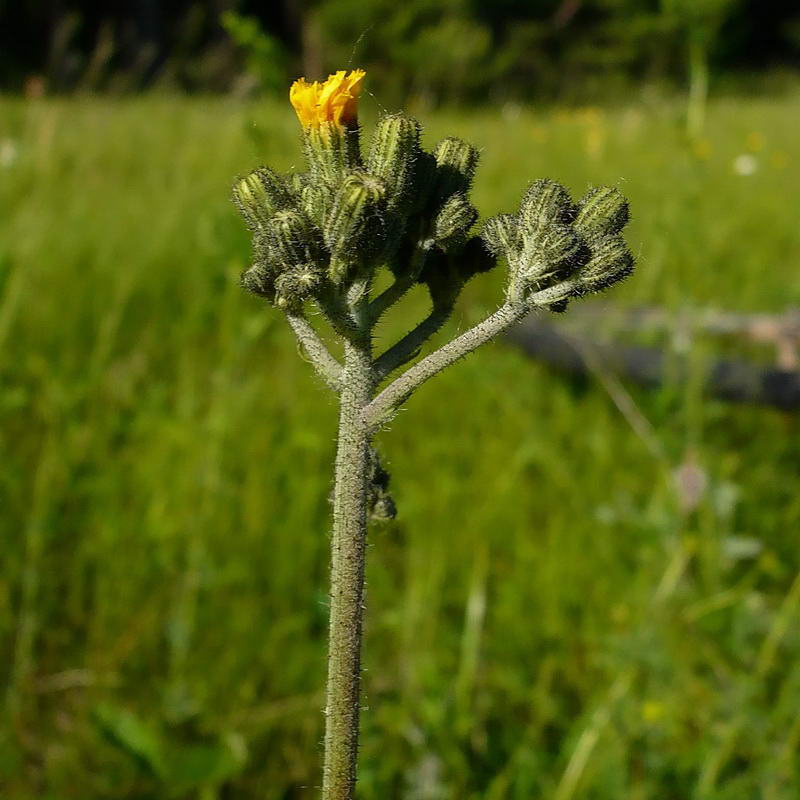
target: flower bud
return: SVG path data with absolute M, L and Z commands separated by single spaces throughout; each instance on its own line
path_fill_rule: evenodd
M 397 510 L 396 505 L 393 499 L 390 495 L 383 494 L 377 496 L 372 503 L 370 510 L 370 520 L 376 522 L 382 522 L 395 519 L 397 515 Z
M 591 258 L 578 274 L 580 286 L 577 293 L 584 294 L 601 291 L 622 280 L 633 272 L 634 258 L 623 238 L 616 234 L 592 241 L 591 252 Z
M 275 288 L 274 276 L 267 267 L 266 265 L 260 262 L 257 262 L 241 274 L 240 281 L 243 288 L 252 293 L 272 300 Z
M 275 302 L 277 306 L 288 311 L 295 311 L 299 310 L 303 302 L 315 294 L 322 282 L 322 276 L 320 271 L 314 264 L 306 264 L 290 269 L 281 273 L 275 280 Z
M 442 200 L 457 192 L 467 192 L 471 185 L 479 157 L 479 151 L 474 146 L 454 137 L 448 137 L 438 143 L 434 151 L 434 155 L 437 168 L 434 192 L 437 199 Z
M 504 256 L 510 259 L 514 259 L 518 253 L 520 242 L 518 216 L 511 214 L 501 214 L 486 220 L 480 234 L 489 251 L 496 256 Z
M 281 271 L 319 258 L 320 250 L 319 234 L 305 214 L 297 210 L 283 209 L 272 216 L 265 229 L 266 246 L 269 257 Z
M 386 115 L 378 122 L 373 138 L 370 152 L 366 162 L 367 171 L 385 181 L 388 192 L 387 202 L 390 207 L 395 207 L 403 204 L 412 189 L 415 165 L 420 150 L 419 145 L 421 128 L 416 120 L 401 114 Z
M 551 180 L 541 179 L 531 184 L 524 195 L 521 202 L 519 215 L 520 223 L 523 228 L 542 230 L 550 224 L 569 224 L 574 217 L 574 208 L 568 192 L 561 184 Z
M 542 231 L 523 231 L 523 247 L 519 260 L 519 275 L 530 287 L 541 288 L 550 284 L 553 278 L 564 278 L 586 261 L 589 255 L 585 244 L 570 226 L 558 224 L 551 224 Z
M 629 220 L 629 205 L 627 199 L 614 187 L 595 187 L 587 192 L 580 202 L 574 225 L 577 231 L 587 240 L 592 240 L 606 236 L 620 233 Z
M 464 193 L 456 193 L 447 199 L 437 215 L 434 224 L 434 238 L 438 247 L 445 251 L 457 249 L 464 244 L 468 232 L 477 220 L 478 212 L 469 202 Z
M 329 220 L 324 231 L 325 244 L 331 252 L 330 277 L 335 283 L 341 283 L 354 266 L 369 259 L 382 247 L 385 237 L 383 211 L 385 206 L 386 186 L 380 178 L 365 172 L 356 172 L 349 175 L 342 183 L 335 197 Z
M 308 184 L 302 190 L 300 197 L 300 205 L 305 213 L 319 228 L 324 230 L 333 205 L 334 193 L 330 186 L 323 184 Z
M 283 180 L 272 170 L 266 167 L 261 167 L 243 178 L 237 180 L 233 188 L 233 197 L 234 203 L 244 218 L 249 228 L 254 231 L 265 226 L 270 217 L 278 210 L 290 207 L 292 203 L 291 196 Z

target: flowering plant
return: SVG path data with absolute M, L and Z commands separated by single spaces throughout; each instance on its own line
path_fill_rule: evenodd
M 388 490 L 388 476 L 371 444 L 374 436 L 421 384 L 535 310 L 564 311 L 571 300 L 607 288 L 631 273 L 634 259 L 620 233 L 628 221 L 628 202 L 615 188 L 595 187 L 575 204 L 565 188 L 551 179 L 531 182 L 517 211 L 490 218 L 475 232 L 478 213 L 468 198 L 480 153 L 475 147 L 453 136 L 441 140 L 430 153 L 421 148 L 421 124 L 404 114 L 387 114 L 378 121 L 368 148 L 362 153 L 357 112 L 364 71 L 338 72 L 323 82 L 295 81 L 289 96 L 301 124 L 307 171 L 283 176 L 264 166 L 234 183 L 234 200 L 253 235 L 254 262 L 242 275 L 242 286 L 281 309 L 320 376 L 339 397 L 340 411 L 335 477 L 331 571 L 331 592 L 323 800 L 350 800 L 356 786 L 365 551 L 368 520 L 392 518 L 396 511 Z M 388 383 L 393 373 L 417 358 L 424 344 L 446 323 L 466 282 L 503 262 L 507 269 L 505 297 L 498 309 L 472 328 L 416 362 Z M 385 312 L 418 283 L 427 289 L 431 304 L 430 314 L 379 356 L 373 353 L 373 330 Z M 308 316 L 315 305 L 343 344 L 343 362 L 333 356 Z M 392 281 L 383 291 L 375 292 L 376 276 L 386 269 Z

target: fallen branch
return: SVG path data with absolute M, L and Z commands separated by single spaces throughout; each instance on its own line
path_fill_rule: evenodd
M 669 353 L 655 347 L 598 344 L 587 334 L 568 333 L 560 327 L 531 316 L 508 331 L 506 337 L 529 355 L 569 374 L 584 375 L 593 373 L 585 355 L 588 350 L 592 357 L 621 376 L 651 388 L 662 387 L 669 380 L 686 380 L 692 368 L 686 357 Z M 706 376 L 707 391 L 716 398 L 730 402 L 759 404 L 786 410 L 800 409 L 800 371 L 765 367 L 743 360 L 721 359 L 709 364 Z

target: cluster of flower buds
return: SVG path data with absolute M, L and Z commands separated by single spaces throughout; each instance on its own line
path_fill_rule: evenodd
M 555 288 L 558 299 L 553 305 L 553 310 L 564 310 L 569 298 L 600 291 L 623 279 L 632 272 L 634 260 L 628 246 L 620 235 L 629 218 L 629 204 L 616 188 L 598 186 L 588 191 L 578 203 L 574 204 L 567 190 L 560 184 L 551 180 L 536 180 L 526 191 L 516 214 L 503 214 L 490 218 L 485 224 L 480 235 L 491 252 L 506 259 L 509 269 L 508 297 L 512 300 L 525 300 L 536 292 Z
M 235 183 L 234 199 L 253 234 L 255 262 L 243 275 L 242 285 L 288 311 L 298 310 L 307 299 L 345 291 L 356 280 L 370 279 L 379 267 L 388 267 L 397 279 L 426 284 L 435 307 L 449 308 L 468 279 L 491 268 L 503 257 L 509 265 L 508 300 L 524 302 L 540 290 L 563 287 L 546 306 L 561 311 L 570 297 L 604 289 L 631 272 L 634 259 L 619 234 L 628 219 L 628 203 L 615 188 L 594 188 L 576 206 L 564 187 L 552 181 L 538 180 L 527 189 L 517 213 L 489 218 L 478 236 L 471 233 L 479 215 L 468 197 L 479 156 L 477 148 L 455 137 L 445 138 L 428 153 L 421 147 L 419 122 L 402 114 L 388 114 L 379 120 L 367 151 L 362 155 L 356 103 L 363 72 L 337 73 L 321 84 L 297 81 L 289 94 L 302 125 L 307 171 L 282 176 L 263 166 Z
M 346 289 L 354 280 L 371 276 L 381 266 L 388 266 L 396 277 L 408 276 L 427 284 L 435 301 L 452 299 L 469 278 L 494 266 L 495 258 L 471 232 L 478 215 L 468 196 L 479 154 L 476 148 L 456 138 L 443 139 L 430 154 L 421 148 L 419 122 L 402 114 L 389 114 L 379 120 L 367 152 L 362 157 L 357 119 L 344 102 L 332 109 L 321 107 L 320 95 L 331 80 L 342 90 L 350 78 L 341 72 L 322 85 L 302 83 L 291 95 L 302 124 L 308 171 L 282 177 L 265 166 L 236 181 L 233 198 L 253 234 L 255 261 L 242 277 L 243 286 L 289 310 L 321 292 Z

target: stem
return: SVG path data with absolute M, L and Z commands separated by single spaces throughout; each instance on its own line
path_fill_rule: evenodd
M 429 315 L 412 330 L 379 357 L 375 362 L 376 380 L 380 381 L 387 376 L 394 370 L 414 357 L 427 340 L 440 330 L 451 314 L 453 309 L 452 303 L 435 305 Z
M 495 312 L 480 323 L 418 362 L 386 387 L 364 410 L 370 431 L 376 431 L 413 392 L 426 381 L 456 361 L 465 356 L 522 318 L 531 309 L 528 304 L 506 303 Z
M 687 132 L 690 137 L 696 138 L 702 134 L 705 120 L 705 112 L 707 103 L 709 82 L 708 55 L 707 43 L 702 31 L 690 31 L 689 37 L 689 94 L 687 108 Z
M 373 393 L 370 344 L 363 341 L 345 343 L 345 360 L 342 382 L 338 444 L 335 471 L 334 517 L 331 563 L 331 593 L 324 766 L 322 800 L 352 800 L 355 788 L 360 706 L 360 656 L 362 635 L 369 457 L 368 450 L 371 436 L 363 412 Z
M 338 392 L 340 387 L 342 369 L 340 364 L 329 351 L 317 332 L 305 317 L 300 314 L 287 313 L 287 319 L 295 334 L 303 350 L 319 374 L 332 390 Z

